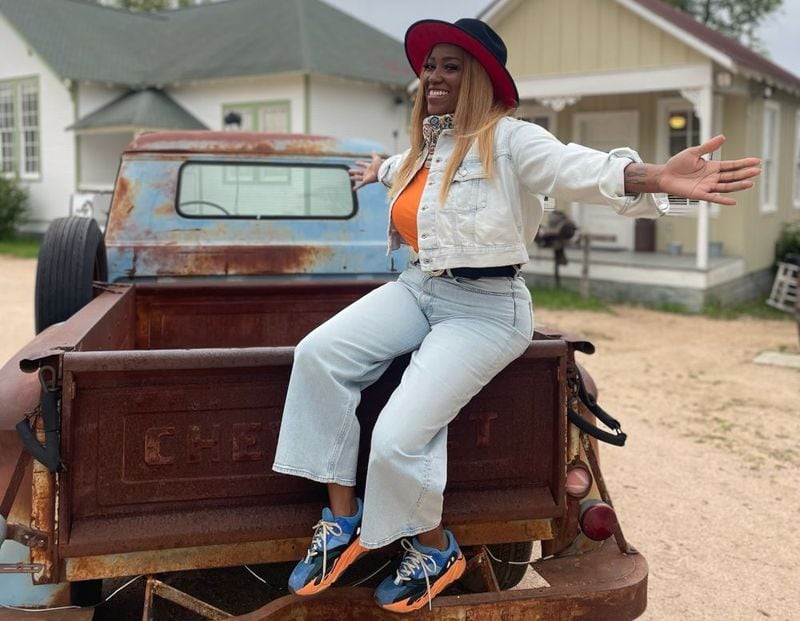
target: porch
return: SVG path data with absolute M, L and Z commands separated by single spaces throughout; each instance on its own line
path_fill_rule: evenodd
M 591 248 L 589 260 L 589 287 L 591 295 L 609 301 L 637 302 L 660 306 L 680 306 L 689 311 L 698 312 L 707 304 L 716 302 L 725 305 L 767 296 L 772 282 L 772 275 L 769 269 L 753 273 L 747 273 L 744 259 L 736 256 L 710 256 L 706 268 L 697 267 L 697 255 L 688 253 L 676 255 L 658 252 L 642 252 Z M 554 257 L 552 249 L 532 248 L 530 262 L 523 267 L 522 272 L 529 286 L 554 287 Z M 559 268 L 561 287 L 578 291 L 583 265 L 583 252 L 580 247 L 572 246 L 565 249 L 569 264 Z

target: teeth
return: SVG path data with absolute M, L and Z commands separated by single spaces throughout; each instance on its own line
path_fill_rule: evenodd
M 448 91 L 440 90 L 429 90 L 429 95 L 432 96 L 444 96 L 448 94 Z

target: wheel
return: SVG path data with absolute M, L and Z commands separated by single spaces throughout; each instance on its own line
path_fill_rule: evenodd
M 106 252 L 102 234 L 94 219 L 79 217 L 67 217 L 54 220 L 48 229 L 39 252 L 35 288 L 35 321 L 37 334 L 53 324 L 66 320 L 94 298 L 93 281 L 106 281 L 108 277 Z
M 487 545 L 487 547 L 493 556 L 502 562 L 492 559 L 491 562 L 500 590 L 507 590 L 517 585 L 523 578 L 528 568 L 527 564 L 530 560 L 533 547 L 533 541 Z M 466 589 L 473 592 L 482 592 L 487 589 L 479 576 L 467 573 L 460 581 L 461 585 Z M 524 564 L 511 564 L 507 561 Z

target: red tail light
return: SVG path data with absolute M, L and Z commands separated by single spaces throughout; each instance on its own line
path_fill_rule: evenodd
M 597 541 L 601 541 L 610 537 L 614 532 L 617 526 L 617 519 L 613 508 L 609 505 L 599 500 L 591 499 L 581 503 L 579 523 L 582 531 L 588 538 Z
M 583 462 L 575 462 L 568 467 L 565 486 L 566 493 L 571 497 L 579 499 L 584 498 L 590 491 L 592 484 L 592 477 L 588 467 Z

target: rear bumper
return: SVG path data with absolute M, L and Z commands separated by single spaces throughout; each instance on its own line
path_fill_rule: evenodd
M 536 570 L 550 583 L 549 587 L 515 590 L 493 593 L 442 596 L 434 600 L 432 610 L 424 618 L 440 621 L 451 621 L 467 619 L 522 621 L 560 621 L 583 619 L 597 621 L 622 621 L 638 618 L 646 609 L 648 565 L 643 555 L 623 555 L 610 539 L 601 549 L 578 556 L 535 562 Z M 311 621 L 341 618 L 359 619 L 363 621 L 397 619 L 397 615 L 379 609 L 373 602 L 373 590 L 365 588 L 333 588 L 313 598 L 286 596 L 273 601 L 258 610 L 235 618 L 239 621 L 287 621 L 297 619 Z

